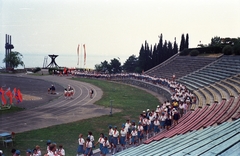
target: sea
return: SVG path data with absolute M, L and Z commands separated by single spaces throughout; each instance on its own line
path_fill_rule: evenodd
M 63 67 L 76 68 L 80 68 L 95 69 L 95 65 L 100 63 L 106 60 L 107 61 L 110 63 L 111 59 L 115 59 L 114 58 L 118 59 L 121 63 L 123 66 L 123 64 L 130 55 L 129 56 L 125 55 L 120 56 L 110 55 L 87 55 L 86 58 L 86 62 L 84 66 L 84 61 L 83 57 L 79 57 L 79 60 L 77 55 L 72 55 L 60 54 L 55 58 L 55 62 L 56 62 L 58 66 Z M 46 57 L 47 62 L 46 61 L 45 65 L 48 64 L 47 65 L 51 63 L 51 58 L 46 54 L 28 54 L 20 53 L 24 56 L 23 57 L 22 59 L 25 65 L 25 68 L 31 68 L 40 67 L 40 68 L 44 67 L 44 62 L 44 61 Z M 2 61 L 4 57 L 4 56 L 3 52 L 0 56 L 0 63 L 1 61 L 0 67 L 4 69 L 5 65 Z M 23 69 L 24 67 L 19 66 L 18 69 Z

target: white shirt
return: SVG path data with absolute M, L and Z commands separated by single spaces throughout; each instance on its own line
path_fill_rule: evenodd
M 92 148 L 92 142 L 90 141 L 91 142 L 86 142 L 86 148 Z
M 108 147 L 109 145 L 109 141 L 107 139 L 106 143 L 104 140 L 103 145 L 103 147 Z
M 114 129 L 113 133 L 113 137 L 118 137 L 119 136 L 119 132 L 117 130 L 115 131 Z
M 55 156 L 53 152 L 51 151 L 50 151 L 46 154 L 49 156 Z
M 151 121 L 154 121 L 155 117 L 152 115 L 153 116 L 149 116 L 149 120 Z
M 140 125 L 137 127 L 138 131 L 143 131 L 143 126 Z
M 94 136 L 92 135 L 88 135 L 88 137 L 89 137 L 91 142 L 95 141 L 94 140 Z
M 120 133 L 122 137 L 125 137 L 127 133 L 128 132 L 124 129 L 125 130 L 121 130 Z
M 147 125 L 148 121 L 147 117 L 146 119 L 145 117 L 143 120 L 143 125 Z
M 159 120 L 155 120 L 154 123 L 155 126 L 159 126 L 160 124 Z
M 84 145 L 85 142 L 83 138 L 80 138 L 78 139 L 79 145 Z
M 133 136 L 137 136 L 137 131 L 135 130 L 136 131 L 132 131 L 131 134 Z
M 128 131 L 128 129 L 131 125 L 130 121 L 129 123 L 125 123 L 125 130 Z
M 113 129 L 111 129 L 113 128 L 109 129 L 109 136 L 112 136 L 113 134 Z
M 59 149 L 59 153 L 60 152 L 62 156 L 65 156 L 65 150 L 63 149 Z
M 166 119 L 166 117 L 161 115 L 160 118 L 161 121 L 165 121 Z
M 41 156 L 41 150 L 39 150 L 41 149 L 37 150 L 37 154 L 39 154 L 35 156 Z
M 100 137 L 98 140 L 99 143 L 103 144 L 104 140 L 104 138 Z

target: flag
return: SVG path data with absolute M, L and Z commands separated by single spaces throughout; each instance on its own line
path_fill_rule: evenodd
M 12 96 L 15 97 L 16 89 L 15 87 L 12 92 Z
M 1 88 L 0 87 L 0 92 L 2 104 L 5 105 L 6 104 L 6 100 L 4 94 L 4 90 Z
M 63 73 L 63 74 L 67 74 L 67 68 L 64 68 Z
M 17 104 L 18 103 L 22 102 L 22 95 L 19 89 L 17 91 L 15 88 L 16 93 L 15 91 L 15 99 L 17 100 Z
M 12 92 L 9 90 L 8 89 L 5 93 L 6 95 L 9 99 L 10 104 L 12 104 L 12 99 L 13 101 L 12 97 L 13 98 Z
M 18 92 L 18 96 L 19 102 L 22 102 L 22 95 L 19 89 L 18 88 L 17 94 Z
M 84 52 L 84 65 L 86 65 L 86 49 L 85 44 L 83 44 Z
M 78 44 L 77 50 L 78 60 L 77 65 L 79 65 L 79 49 L 80 45 Z

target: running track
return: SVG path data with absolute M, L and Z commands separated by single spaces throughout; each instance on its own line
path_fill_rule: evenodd
M 30 108 L 25 110 L 14 113 L 8 114 L 2 114 L 0 117 L 0 128 L 1 126 L 0 132 L 11 132 L 13 131 L 17 133 L 26 131 L 48 127 L 53 125 L 57 125 L 77 121 L 83 119 L 104 115 L 109 114 L 110 110 L 93 104 L 93 103 L 101 98 L 103 93 L 101 89 L 97 87 L 90 84 L 85 83 L 68 79 L 70 77 L 46 76 L 37 76 L 39 77 L 28 75 L 22 74 L 12 75 L 17 76 L 30 78 L 35 79 L 42 79 L 46 81 L 57 83 L 62 86 L 66 86 L 69 84 L 73 87 L 75 91 L 73 99 L 66 99 L 62 94 L 59 98 L 55 99 L 47 104 L 42 105 L 34 108 Z M 94 96 L 91 100 L 89 97 L 89 90 L 91 87 L 94 91 Z

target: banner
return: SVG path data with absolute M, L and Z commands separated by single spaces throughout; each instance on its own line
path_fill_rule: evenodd
M 84 52 L 84 65 L 86 65 L 86 49 L 85 44 L 83 44 Z
M 77 65 L 79 65 L 79 49 L 80 45 L 78 43 L 77 52 L 78 58 Z

